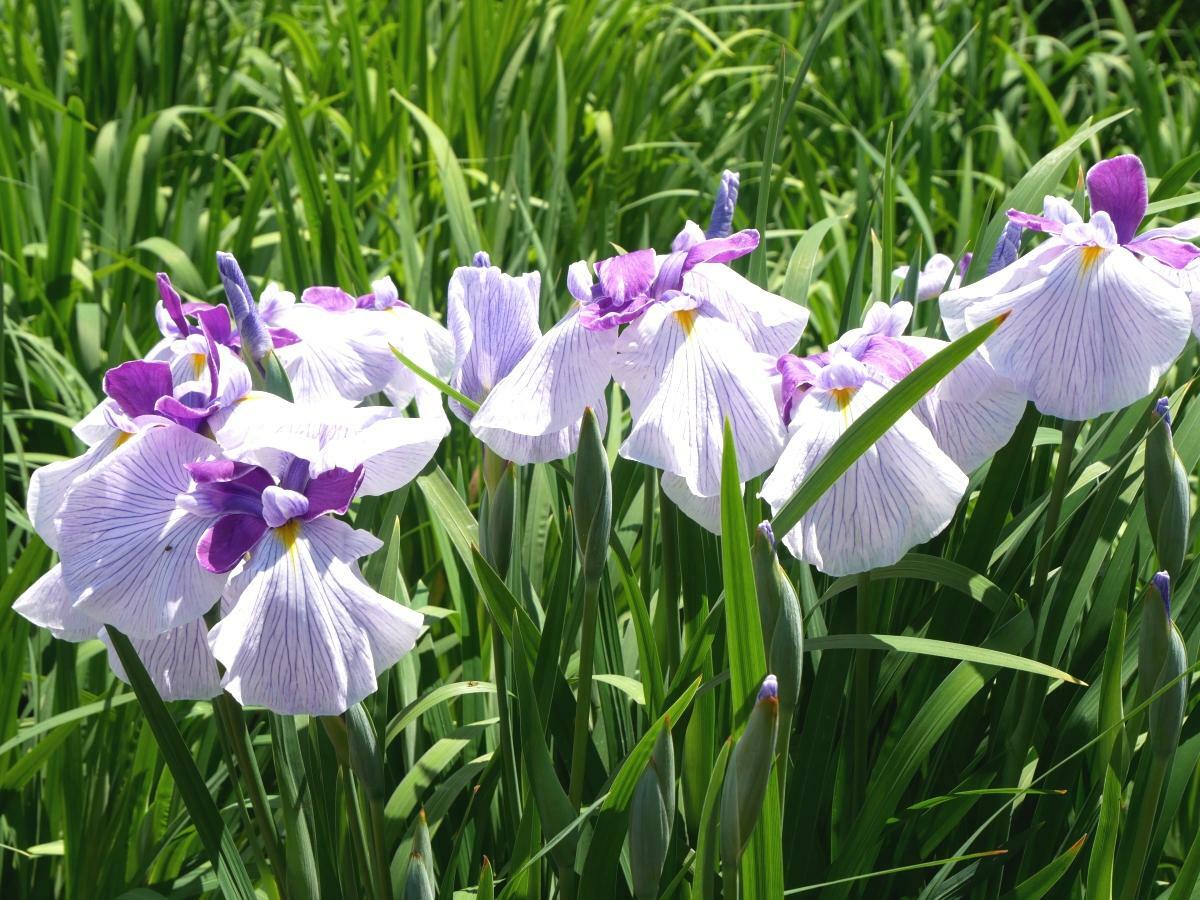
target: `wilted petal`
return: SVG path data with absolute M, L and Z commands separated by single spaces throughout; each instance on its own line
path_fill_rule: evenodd
M 980 353 L 975 352 L 952 370 L 912 411 L 930 430 L 941 449 L 965 472 L 971 473 L 1008 442 L 1025 410 L 1026 398 L 1007 379 L 1000 377 Z M 928 357 L 947 346 L 946 342 L 925 337 L 907 337 L 901 339 Z
M 1147 269 L 1127 249 L 1074 246 L 1057 258 L 1044 274 L 1016 289 L 964 305 L 960 322 L 971 330 L 1007 311 L 1012 313 L 981 350 L 1000 376 L 1006 377 L 1044 413 L 1078 421 L 1124 407 L 1148 395 L 1182 350 L 1191 328 L 1191 307 L 1184 292 Z M 947 316 L 947 329 L 952 337 L 959 336 Z
M 615 330 L 593 331 L 583 328 L 574 309 L 539 339 L 512 371 L 495 386 L 473 418 L 472 430 L 482 441 L 487 430 L 499 430 L 529 437 L 551 435 L 578 424 L 586 407 L 599 408 L 610 379 L 617 336 Z
M 204 570 L 195 559 L 196 546 L 211 521 L 178 508 L 175 498 L 189 488 L 190 477 L 185 464 L 219 456 L 217 444 L 180 426 L 166 425 L 139 433 L 121 450 L 74 485 L 61 510 L 60 541 L 64 578 L 68 589 L 78 596 L 77 607 L 102 623 L 111 624 L 131 636 L 150 637 L 202 616 L 216 601 L 225 578 Z
M 795 556 L 836 577 L 896 563 L 911 548 L 930 539 L 948 525 L 967 487 L 967 476 L 939 449 L 928 429 L 911 413 L 906 413 L 838 479 L 782 540 Z M 883 387 L 867 380 L 847 398 L 833 390 L 811 390 L 797 408 L 794 430 L 776 467 L 764 483 L 761 495 L 776 512 L 786 503 L 850 424 L 887 393 Z
M 216 662 L 208 645 L 208 630 L 202 618 L 152 638 L 131 638 L 130 642 L 163 700 L 169 701 L 210 699 L 221 694 L 221 681 Z M 128 677 L 105 629 L 99 636 L 108 649 L 108 661 L 116 676 L 128 684 Z
M 339 521 L 326 517 L 270 531 L 259 544 L 246 567 L 230 581 L 230 594 L 237 599 L 233 608 L 212 630 L 209 641 L 215 656 L 226 668 L 224 686 L 242 705 L 260 705 L 282 714 L 337 715 L 376 690 L 376 676 L 413 648 L 422 626 L 421 615 L 376 593 L 361 579 L 355 559 L 381 546 L 377 540 Z
M 789 352 L 799 340 L 808 321 L 809 312 L 805 307 L 760 288 L 727 266 L 714 263 L 703 263 L 690 270 L 683 276 L 683 291 L 689 295 L 705 300 L 717 314 L 732 324 L 755 351 L 777 357 Z
M 67 590 L 62 577 L 62 567 L 60 563 L 47 571 L 13 603 L 12 609 L 35 625 L 46 628 L 55 638 L 75 642 L 86 640 L 96 636 L 100 623 L 84 613 L 74 608 L 75 594 Z
M 783 428 L 766 365 L 731 324 L 696 308 L 696 300 L 679 294 L 675 299 L 658 304 L 620 336 L 616 375 L 630 399 L 633 427 L 620 452 L 626 457 L 684 477 L 690 491 L 705 497 L 719 493 L 724 420 L 731 422 L 741 476 L 749 479 L 771 467 L 783 445 Z

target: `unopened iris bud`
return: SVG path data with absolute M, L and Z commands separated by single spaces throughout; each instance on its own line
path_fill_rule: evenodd
M 421 853 L 414 849 L 411 855 L 406 878 L 404 892 L 404 900 L 435 900 L 435 890 L 433 881 Z
M 768 669 L 777 675 L 780 707 L 785 729 L 798 702 L 803 665 L 803 638 L 802 613 L 799 598 L 790 580 L 778 561 L 774 536 L 770 524 L 765 521 L 758 526 L 752 546 L 752 562 Z
M 1187 680 L 1183 673 L 1188 669 L 1186 648 L 1171 618 L 1171 579 L 1166 571 L 1155 574 L 1144 597 L 1138 660 L 1139 702 L 1169 685 L 1169 689 L 1150 703 L 1148 719 L 1149 745 L 1155 756 L 1167 757 L 1177 748 L 1187 694 Z
M 611 525 L 611 480 L 607 455 L 597 420 L 592 410 L 586 408 L 582 419 L 574 480 L 573 502 L 574 522 L 579 547 L 582 575 L 585 580 L 598 580 L 602 575 L 607 558 L 609 536 Z
M 745 728 L 733 749 L 726 772 L 721 801 L 721 830 L 723 866 L 727 872 L 736 869 L 759 817 L 768 786 L 778 732 L 779 710 L 778 684 L 775 675 L 768 675 L 763 682 Z
M 709 239 L 727 237 L 732 233 L 733 219 L 738 197 L 739 187 L 739 174 L 726 169 L 722 174 L 721 181 L 715 199 L 709 226 L 705 233 L 705 237 Z
M 502 578 L 506 576 L 510 561 L 514 524 L 515 489 L 516 475 L 515 467 L 510 463 L 485 450 L 485 479 L 488 483 L 488 489 L 484 497 L 481 518 L 480 550 L 483 555 Z M 488 458 L 499 461 L 499 474 L 492 479 L 487 476 Z
M 669 721 L 657 737 L 652 755 L 636 786 L 631 803 L 629 836 L 630 864 L 635 898 L 639 900 L 652 900 L 659 896 L 659 883 L 668 850 L 675 809 L 674 750 Z
M 491 265 L 490 255 L 485 251 L 479 251 L 474 254 L 472 262 L 472 266 L 478 268 L 489 268 Z
M 348 755 L 351 767 L 369 797 L 378 801 L 386 798 L 386 787 L 376 731 L 373 721 L 359 702 L 347 709 L 346 716 Z
M 1006 267 L 1015 261 L 1018 256 L 1023 228 L 1019 223 L 1008 221 L 996 245 L 987 267 L 986 274 L 990 275 Z
M 1186 471 L 1174 447 L 1168 398 L 1164 397 L 1157 402 L 1153 415 L 1153 421 L 1145 446 L 1145 509 L 1152 541 L 1160 564 L 1176 578 L 1180 573 L 1187 547 L 1190 515 L 1190 494 Z
M 231 253 L 217 252 L 218 270 L 225 290 L 229 308 L 237 328 L 243 351 L 253 361 L 258 362 L 273 349 L 273 342 L 266 325 L 261 319 L 251 291 L 238 262 Z

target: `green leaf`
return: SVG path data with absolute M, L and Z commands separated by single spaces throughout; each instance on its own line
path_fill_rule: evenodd
M 1123 787 L 1112 768 L 1106 765 L 1099 821 L 1095 841 L 1090 852 L 1085 891 L 1085 900 L 1113 900 L 1113 874 L 1114 860 L 1121 819 L 1121 806 L 1123 798 Z
M 1019 884 L 1010 892 L 1004 896 L 1001 900 L 1039 900 L 1048 893 L 1062 878 L 1068 871 L 1087 840 L 1087 835 L 1084 835 L 1063 853 L 1057 857 L 1048 865 Z
M 772 520 L 775 533 L 781 536 L 788 533 L 802 517 L 855 461 L 930 390 L 985 341 L 1004 321 L 1006 313 L 969 332 L 929 358 L 893 387 L 851 424 Z

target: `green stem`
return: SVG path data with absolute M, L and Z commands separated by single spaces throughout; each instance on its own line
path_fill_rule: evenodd
M 1146 863 L 1146 858 L 1155 825 L 1163 788 L 1172 757 L 1153 755 L 1150 762 L 1150 767 L 1141 802 L 1138 807 L 1136 820 L 1132 824 L 1130 849 L 1119 896 L 1125 900 L 1133 900 L 1137 897 Z
M 1051 561 L 1053 546 L 1068 482 L 1077 439 L 1082 426 L 1081 422 L 1065 421 L 1062 428 L 1059 457 L 1049 498 L 1041 537 L 1042 543 L 1038 553 L 1030 602 L 1040 606 L 1043 600 Z
M 578 678 L 576 711 L 572 747 L 572 758 L 569 788 L 569 800 L 576 809 L 580 809 L 583 793 L 583 784 L 589 738 L 590 706 L 596 637 L 596 623 L 600 581 L 588 579 L 584 584 L 584 605 L 580 644 L 580 657 Z
M 491 639 L 499 723 L 499 737 L 501 745 L 501 774 L 504 790 L 500 807 L 506 811 L 505 817 L 512 828 L 516 829 L 520 814 L 520 787 L 512 733 L 511 712 L 507 690 L 507 678 L 505 648 L 501 630 L 493 618 Z
M 390 870 L 384 838 L 384 805 L 382 799 L 372 798 L 368 800 L 369 810 L 372 853 L 374 860 L 374 872 L 377 895 L 382 900 L 389 900 L 392 896 Z
M 286 896 L 286 867 L 280 848 L 266 791 L 243 717 L 231 696 L 223 693 L 214 702 L 218 725 L 225 733 L 228 744 L 237 762 L 237 768 L 253 809 L 253 820 L 259 833 L 264 852 L 281 893 Z
M 850 762 L 848 803 L 852 813 L 860 808 L 865 799 L 868 762 L 870 695 L 870 654 L 866 651 L 856 651 L 853 662 L 850 702 L 850 736 L 849 740 Z M 858 575 L 856 597 L 856 632 L 863 634 L 870 633 L 870 572 L 865 572 Z

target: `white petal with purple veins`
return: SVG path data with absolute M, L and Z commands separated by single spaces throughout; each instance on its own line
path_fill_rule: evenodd
M 378 541 L 338 520 L 323 518 L 270 531 L 255 549 L 247 566 L 230 581 L 230 594 L 236 598 L 234 607 L 212 630 L 209 641 L 216 658 L 226 667 L 224 686 L 242 705 L 260 705 L 282 714 L 337 715 L 376 690 L 376 676 L 413 648 L 422 626 L 421 615 L 376 593 L 363 580 L 354 559 L 380 546 Z
M 1181 289 L 1188 295 L 1192 311 L 1192 327 L 1193 333 L 1200 339 L 1200 260 L 1194 261 L 1183 269 L 1176 269 L 1152 258 L 1144 258 L 1143 263 L 1154 272 Z
M 215 659 L 208 645 L 208 630 L 202 618 L 155 637 L 129 639 L 137 654 L 163 700 L 169 701 L 210 699 L 220 694 L 222 690 L 220 677 Z M 116 676 L 128 684 L 127 673 L 113 648 L 105 628 L 99 636 L 108 649 L 108 661 Z
M 784 431 L 764 356 L 756 354 L 732 325 L 697 308 L 697 301 L 680 294 L 675 299 L 655 305 L 620 336 L 616 375 L 629 397 L 634 426 L 620 451 L 623 456 L 684 477 L 691 492 L 705 497 L 719 494 L 724 421 L 731 420 L 741 477 L 750 479 L 773 465 L 783 447 Z
M 1182 350 L 1192 327 L 1191 307 L 1184 292 L 1148 269 L 1129 251 L 1119 247 L 1074 246 L 1055 258 L 1042 275 L 1011 291 L 961 304 L 960 325 L 970 330 L 1008 311 L 1011 315 L 981 349 L 987 360 L 1045 413 L 1079 421 L 1126 406 L 1148 395 Z M 947 331 L 956 336 L 948 318 Z
M 1026 398 L 1008 380 L 1000 376 L 977 351 L 966 358 L 914 407 L 914 413 L 931 431 L 940 448 L 965 472 L 973 472 L 1009 441 L 1025 410 Z M 925 337 L 904 337 L 903 341 L 915 347 L 926 356 L 930 356 L 947 346 L 946 342 Z
M 690 491 L 685 480 L 680 476 L 665 472 L 661 476 L 660 485 L 663 493 L 689 518 L 710 532 L 719 536 L 722 532 L 721 519 L 721 499 L 719 494 L 707 497 L 702 497 Z
M 55 638 L 75 642 L 82 641 L 95 637 L 100 626 L 96 620 L 72 607 L 77 596 L 65 588 L 62 577 L 62 567 L 59 563 L 44 574 L 13 603 L 13 610 L 35 625 L 46 628 Z
M 795 556 L 836 577 L 896 563 L 909 549 L 932 538 L 948 525 L 967 487 L 967 477 L 937 445 L 928 429 L 911 413 L 906 413 L 836 481 L 782 540 Z M 868 381 L 847 399 L 839 399 L 836 392 L 811 390 L 797 407 L 794 430 L 775 469 L 763 484 L 761 495 L 776 513 L 791 497 L 853 421 L 887 392 L 882 386 Z
M 755 351 L 777 357 L 791 351 L 801 337 L 810 315 L 806 307 L 758 287 L 725 264 L 701 263 L 688 272 L 683 277 L 684 292 L 707 301 L 720 316 L 735 326 L 747 342 Z
M 77 479 L 93 469 L 130 438 L 130 433 L 110 428 L 108 435 L 94 444 L 83 455 L 43 466 L 35 471 L 31 477 L 28 490 L 26 507 L 35 531 L 53 550 L 58 548 L 59 513 L 69 490 Z
M 133 637 L 151 637 L 196 619 L 213 606 L 220 593 L 225 577 L 205 571 L 196 560 L 196 547 L 211 519 L 192 515 L 177 507 L 176 497 L 188 490 L 190 479 L 185 463 L 216 458 L 221 454 L 214 442 L 179 426 L 169 425 L 146 430 L 75 483 L 61 509 L 60 550 L 66 587 L 78 597 L 77 608 L 101 622 L 111 624 Z
M 394 375 L 396 361 L 378 324 L 376 311 L 355 309 L 342 313 L 332 313 L 314 304 L 298 303 L 285 309 L 277 318 L 277 324 L 295 333 L 301 339 L 296 343 L 274 350 L 290 379 L 293 395 L 298 402 L 320 402 L 340 399 L 353 403 L 359 402 L 369 395 L 384 389 Z

